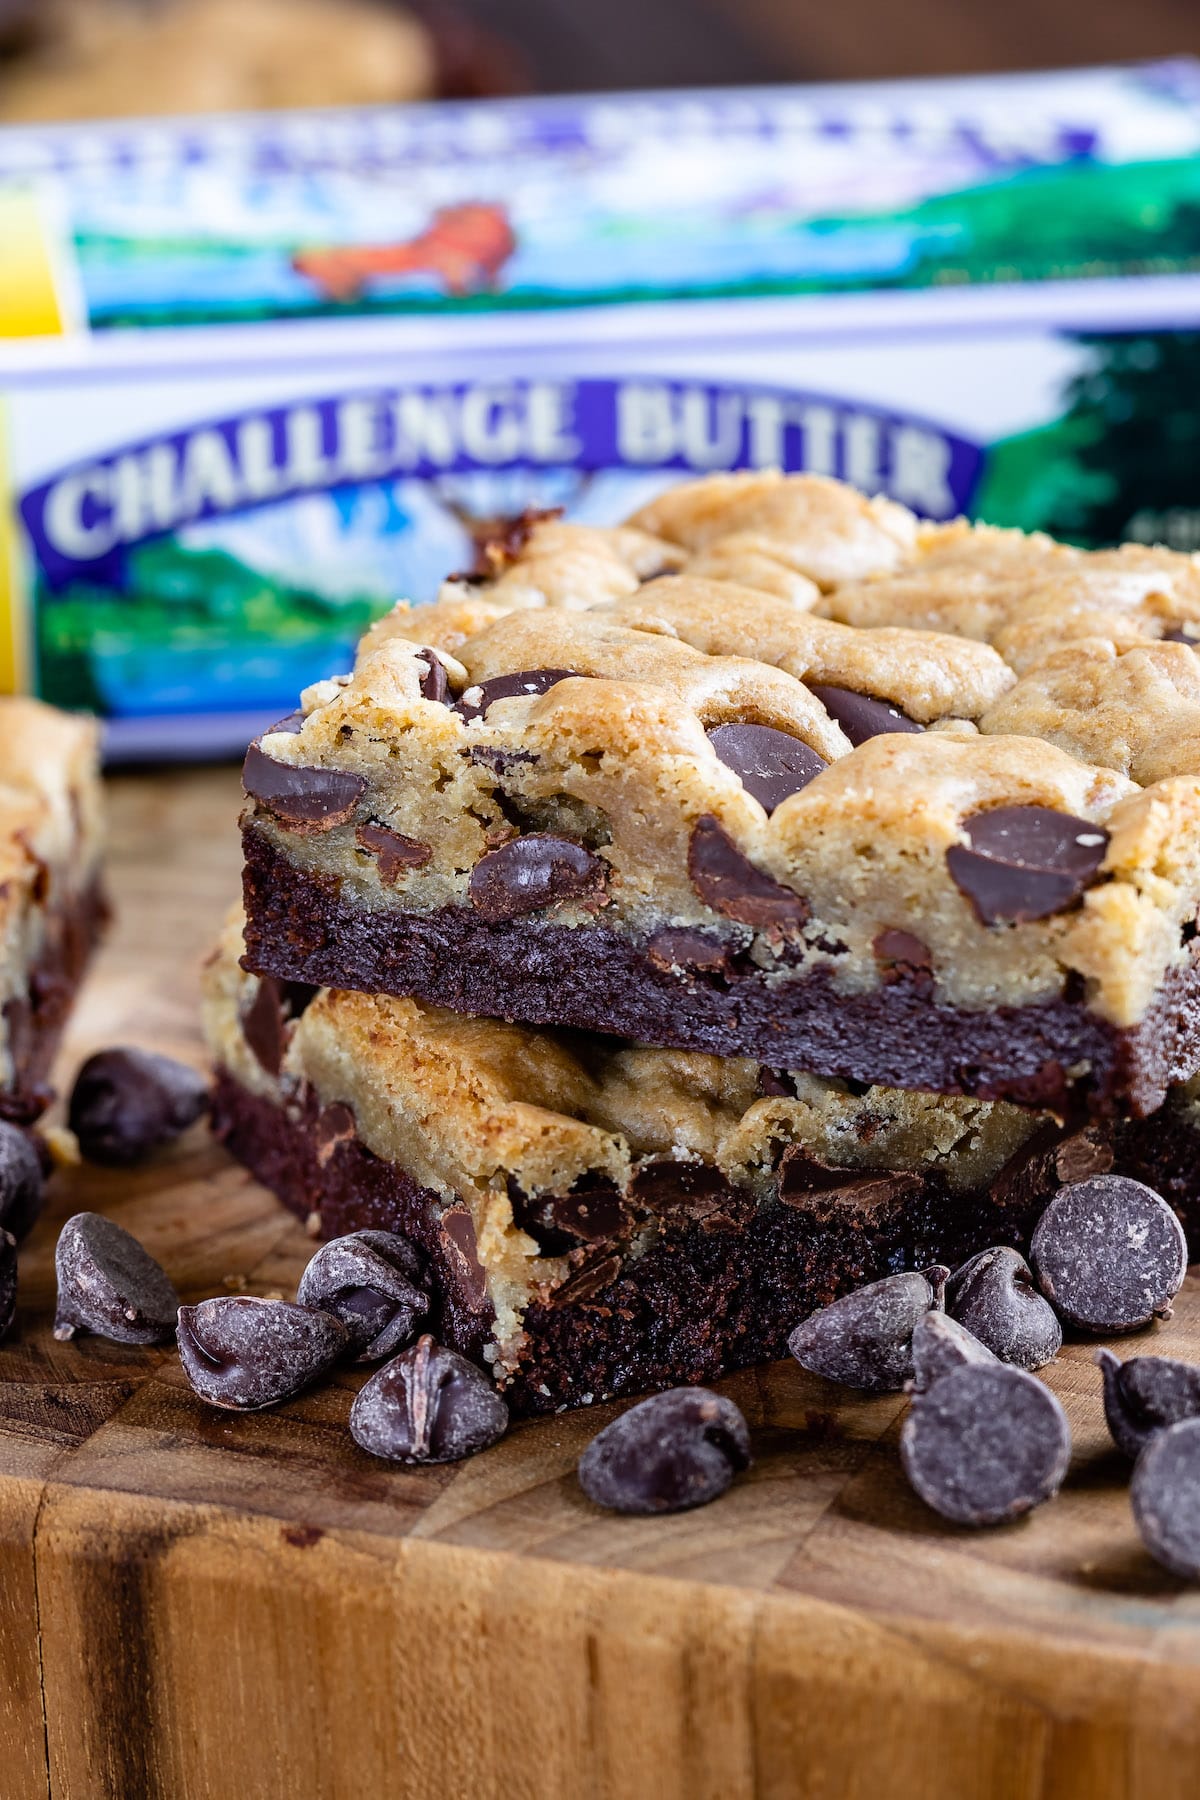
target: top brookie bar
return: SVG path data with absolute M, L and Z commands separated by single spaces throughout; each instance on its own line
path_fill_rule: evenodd
M 905 510 L 817 477 L 720 476 L 672 490 L 616 531 L 531 519 L 491 550 L 489 578 L 448 583 L 435 606 L 397 609 L 364 639 L 353 675 L 308 690 L 302 711 L 251 746 L 245 769 L 247 967 L 287 980 L 420 997 L 466 1012 L 578 1027 L 847 1079 L 1062 1107 L 1072 1098 L 1146 1114 L 1200 1067 L 1200 675 L 1191 635 L 1200 631 L 1200 567 L 1193 558 L 1137 547 L 1088 554 L 1037 536 L 960 525 L 922 528 Z
M 101 800 L 97 766 L 98 731 L 93 721 L 62 714 L 34 699 L 0 698 L 0 1117 L 26 1121 L 36 1117 L 50 1098 L 45 1083 L 76 987 L 105 914 L 100 882 Z

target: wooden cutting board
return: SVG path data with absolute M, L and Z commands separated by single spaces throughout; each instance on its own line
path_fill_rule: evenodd
M 584 1499 L 572 1473 L 581 1449 L 615 1406 L 519 1425 L 500 1446 L 466 1465 L 416 1472 L 390 1468 L 357 1450 L 345 1425 L 357 1377 L 348 1374 L 276 1412 L 237 1418 L 207 1410 L 186 1387 L 172 1353 L 124 1349 L 93 1338 L 61 1346 L 50 1335 L 55 1227 L 81 1207 L 105 1211 L 142 1237 L 191 1300 L 229 1288 L 290 1294 L 311 1246 L 302 1229 L 196 1128 L 169 1156 L 131 1175 L 78 1168 L 55 1175 L 48 1213 L 24 1250 L 19 1327 L 0 1351 L 0 1788 L 4 1800 L 367 1800 L 576 1800 L 785 1800 L 1192 1800 L 1200 1783 L 1200 1597 L 1149 1561 L 1131 1526 L 1124 1467 L 1107 1441 L 1089 1346 L 1070 1346 L 1048 1377 L 1070 1414 L 1077 1455 L 1059 1499 L 1016 1527 L 974 1535 L 939 1523 L 906 1489 L 895 1455 L 900 1399 L 854 1400 L 783 1363 L 726 1381 L 755 1431 L 756 1466 L 722 1501 L 691 1514 L 651 1521 L 604 1516 Z M 236 773 L 223 771 L 115 780 L 111 870 L 118 917 L 80 1006 L 62 1068 L 104 1043 L 129 1040 L 199 1061 L 197 967 L 237 886 Z M 1125 1346 L 1200 1357 L 1200 1282 L 1190 1283 L 1173 1325 Z

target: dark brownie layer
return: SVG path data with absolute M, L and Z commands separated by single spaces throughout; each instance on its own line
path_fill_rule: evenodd
M 1200 939 L 1193 944 L 1188 964 L 1165 984 L 1156 1004 L 1136 1028 L 1118 1028 L 1090 1013 L 1080 998 L 980 1011 L 932 1004 L 923 970 L 860 994 L 840 994 L 824 973 L 780 980 L 752 966 L 700 972 L 664 967 L 635 942 L 598 924 L 567 927 L 530 919 L 489 923 L 471 908 L 457 906 L 422 915 L 389 906 L 372 912 L 344 900 L 335 881 L 299 870 L 251 825 L 244 830 L 247 968 L 281 978 L 368 992 L 412 995 L 461 1012 L 607 1033 L 646 1044 L 753 1057 L 772 1067 L 802 1069 L 821 1076 L 1014 1102 L 1059 1111 L 1080 1102 L 1098 1114 L 1123 1106 L 1139 1116 L 1160 1107 L 1169 1084 L 1187 1079 L 1200 1068 Z
M 1060 1183 L 1114 1166 L 1110 1127 L 1098 1124 L 1066 1138 L 1052 1128 L 1037 1134 L 986 1192 L 949 1197 L 936 1176 L 904 1173 L 842 1176 L 789 1153 L 777 1173 L 778 1204 L 761 1205 L 711 1170 L 700 1184 L 659 1166 L 651 1203 L 660 1230 L 653 1246 L 627 1261 L 618 1243 L 598 1244 L 552 1302 L 531 1304 L 525 1315 L 528 1346 L 506 1395 L 517 1414 L 543 1413 L 585 1401 L 710 1380 L 724 1371 L 779 1357 L 795 1322 L 837 1295 L 889 1273 L 940 1261 L 953 1265 L 996 1241 L 1024 1246 L 1042 1207 Z M 458 1233 L 447 1232 L 439 1201 L 400 1169 L 378 1159 L 357 1139 L 350 1110 L 340 1104 L 322 1110 L 313 1096 L 287 1109 L 251 1094 L 226 1074 L 217 1075 L 213 1126 L 233 1152 L 301 1218 L 318 1212 L 326 1237 L 365 1227 L 400 1230 L 426 1254 L 437 1295 L 433 1329 L 446 1342 L 479 1360 L 492 1321 L 477 1267 Z M 1154 1137 L 1162 1147 L 1174 1129 L 1179 1137 L 1169 1155 L 1178 1178 L 1171 1196 L 1190 1227 L 1200 1221 L 1196 1182 L 1183 1177 L 1190 1134 L 1170 1126 Z M 1149 1134 L 1130 1172 L 1146 1167 Z
M 46 930 L 41 952 L 30 971 L 27 996 L 9 1000 L 4 1006 L 4 1020 L 15 1079 L 8 1087 L 0 1088 L 0 1117 L 28 1124 L 38 1117 L 54 1096 L 46 1083 L 77 991 L 92 952 L 110 912 L 100 882 L 96 881 L 77 895 L 70 905 L 50 909 L 46 916 Z

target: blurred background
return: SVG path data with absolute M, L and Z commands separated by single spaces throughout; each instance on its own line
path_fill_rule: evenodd
M 28 120 L 289 105 L 348 104 L 442 95 L 865 78 L 1007 70 L 1148 58 L 1200 50 L 1200 9 L 1193 0 L 1008 0 L 1004 6 L 969 5 L 966 0 L 841 0 L 835 7 L 796 0 L 412 0 L 405 6 L 386 0 L 0 0 L 0 118 Z

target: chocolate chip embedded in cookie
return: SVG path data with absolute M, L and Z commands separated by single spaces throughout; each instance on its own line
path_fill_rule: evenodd
M 371 822 L 358 827 L 355 834 L 356 842 L 375 856 L 380 878 L 386 884 L 394 884 L 405 871 L 425 866 L 433 856 L 432 846 L 421 840 L 406 836 L 387 827 Z
M 483 718 L 493 703 L 506 698 L 539 696 L 563 680 L 573 678 L 575 672 L 569 669 L 545 668 L 497 675 L 468 687 L 454 704 L 453 710 L 469 721 Z
M 733 722 L 711 728 L 707 735 L 720 760 L 738 775 L 747 791 L 770 813 L 788 796 L 802 789 L 828 766 L 827 761 L 801 740 L 774 728 L 752 723 Z
M 887 733 L 919 733 L 923 727 L 889 702 L 867 695 L 827 685 L 808 682 L 809 690 L 817 697 L 840 726 L 852 745 L 857 746 L 872 737 Z
M 970 901 L 981 924 L 1030 922 L 1062 911 L 1076 902 L 1098 873 L 1107 851 L 1109 836 L 1103 826 L 1039 805 L 995 807 L 969 816 L 962 823 L 969 845 L 951 845 L 946 854 L 947 867 L 956 886 Z
M 471 874 L 468 892 L 471 905 L 484 920 L 495 924 L 569 900 L 596 900 L 603 897 L 607 870 L 603 861 L 579 843 L 546 833 L 536 833 L 512 839 L 481 857 Z
M 703 815 L 697 822 L 691 834 L 688 852 L 688 871 L 693 887 L 707 905 L 731 919 L 771 931 L 790 931 L 798 929 L 810 915 L 805 899 L 756 868 L 737 847 L 713 815 Z
M 324 832 L 348 821 L 367 786 L 366 778 L 345 770 L 312 767 L 280 762 L 268 757 L 257 744 L 250 745 L 243 768 L 243 785 L 247 794 L 261 804 L 287 828 L 301 832 Z

